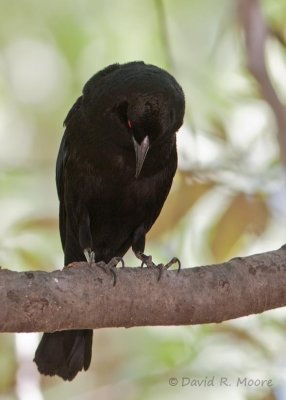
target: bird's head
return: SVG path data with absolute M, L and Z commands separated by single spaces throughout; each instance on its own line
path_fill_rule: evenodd
M 173 76 L 158 67 L 151 65 L 147 65 L 142 62 L 132 62 L 122 65 L 114 64 L 101 71 L 90 79 L 85 86 L 83 92 L 83 98 L 88 120 L 96 122 L 94 126 L 100 125 L 104 131 L 103 137 L 99 140 L 107 140 L 123 150 L 135 152 L 136 160 L 135 175 L 138 179 L 149 149 L 153 146 L 158 146 L 172 137 L 182 125 L 185 105 L 183 91 Z M 98 136 L 98 130 L 94 133 Z

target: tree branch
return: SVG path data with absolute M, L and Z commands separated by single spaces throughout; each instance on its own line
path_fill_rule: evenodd
M 278 250 L 242 258 L 236 258 L 221 264 L 184 269 L 180 272 L 163 270 L 161 281 L 157 282 L 158 270 L 143 268 L 117 268 L 117 284 L 113 286 L 112 274 L 107 274 L 95 265 L 91 267 L 84 263 L 74 263 L 71 268 L 49 272 L 16 272 L 4 269 L 0 270 L 0 332 L 11 332 L 52 331 L 58 330 L 90 328 L 197 324 L 218 322 L 264 311 L 286 305 L 286 245 Z
M 249 69 L 253 76 L 256 80 L 262 95 L 271 107 L 276 118 L 277 126 L 277 137 L 280 150 L 280 156 L 282 164 L 286 167 L 286 107 L 280 100 L 274 88 L 268 73 L 265 58 L 265 49 L 269 30 L 267 26 L 261 9 L 259 0 L 237 0 L 239 15 L 242 27 L 244 31 L 246 51 L 247 63 Z

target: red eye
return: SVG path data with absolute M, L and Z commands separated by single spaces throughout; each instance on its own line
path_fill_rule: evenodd
M 132 127 L 131 121 L 129 119 L 127 122 L 128 127 L 131 129 Z

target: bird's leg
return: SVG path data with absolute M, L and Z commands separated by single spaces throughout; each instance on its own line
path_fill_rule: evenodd
M 93 266 L 92 265 L 95 261 L 95 255 L 94 251 L 91 250 L 91 248 L 88 248 L 84 249 L 84 254 L 89 265 L 89 266 Z
M 152 256 L 148 256 L 143 253 L 145 246 L 145 244 L 146 228 L 144 224 L 141 224 L 135 231 L 132 240 L 132 249 L 135 255 L 141 262 L 141 268 L 145 265 L 150 268 L 155 267 L 155 265 L 152 260 Z
M 93 241 L 92 242 L 91 226 L 90 217 L 87 209 L 83 208 L 81 213 L 81 217 L 79 227 L 79 241 L 84 254 L 90 267 L 95 261 L 95 253 L 91 249 Z M 122 267 L 124 267 L 124 260 L 120 257 L 113 257 L 107 264 L 103 261 L 97 262 L 96 265 L 100 268 L 106 273 L 111 272 L 113 276 L 113 286 L 116 282 L 116 275 L 114 271 L 114 267 L 120 262 L 122 263 Z
M 116 274 L 115 269 L 119 262 L 121 262 L 122 266 L 122 268 L 125 267 L 124 261 L 122 257 L 114 257 L 107 263 L 103 262 L 105 261 L 100 261 L 95 264 L 105 272 L 108 273 L 108 270 L 113 276 L 113 286 L 115 286 L 117 278 Z
M 79 231 L 79 242 L 80 246 L 89 265 L 90 267 L 95 261 L 95 254 L 91 247 L 93 247 L 92 240 L 90 221 L 90 217 L 88 211 L 86 207 L 82 206 L 82 209 L 80 210 Z

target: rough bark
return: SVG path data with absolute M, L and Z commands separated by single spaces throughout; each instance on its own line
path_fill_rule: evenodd
M 164 270 L 160 282 L 157 281 L 158 270 L 145 268 L 117 268 L 117 282 L 114 287 L 112 275 L 95 266 L 90 267 L 85 263 L 76 263 L 63 271 L 43 272 L 17 272 L 4 269 L 0 270 L 0 332 L 11 332 L 52 331 L 58 330 L 88 328 L 148 326 L 155 325 L 179 325 L 218 322 L 265 311 L 286 305 L 286 245 L 278 250 L 242 258 L 236 258 L 221 264 L 184 269 L 180 273 Z

